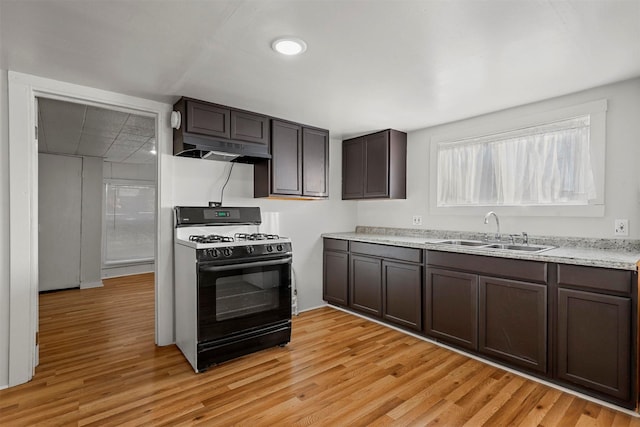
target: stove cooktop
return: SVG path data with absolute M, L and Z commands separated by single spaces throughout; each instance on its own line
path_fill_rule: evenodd
M 274 234 L 262 233 L 249 233 L 219 234 L 223 230 L 213 230 L 209 229 L 193 230 L 187 234 L 183 233 L 184 229 L 178 229 L 182 232 L 175 234 L 175 243 L 197 249 L 221 248 L 230 247 L 268 245 L 290 244 L 291 239 Z

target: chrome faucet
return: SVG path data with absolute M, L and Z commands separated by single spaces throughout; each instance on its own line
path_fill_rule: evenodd
M 501 240 L 500 226 L 499 219 L 497 215 L 494 211 L 490 211 L 485 215 L 484 220 L 484 224 L 488 224 L 489 222 L 489 218 L 492 216 L 496 217 L 495 218 L 496 224 L 497 230 L 496 228 L 495 240 L 499 241 L 500 240 Z

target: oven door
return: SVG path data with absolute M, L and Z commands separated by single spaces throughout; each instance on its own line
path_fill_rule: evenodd
M 291 256 L 285 256 L 224 265 L 217 262 L 207 262 L 199 263 L 198 270 L 198 342 L 201 343 L 243 333 L 247 331 L 271 326 L 291 319 Z

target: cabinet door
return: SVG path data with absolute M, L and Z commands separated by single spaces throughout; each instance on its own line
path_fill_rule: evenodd
M 324 251 L 323 258 L 323 299 L 328 302 L 344 306 L 348 306 L 348 253 L 344 252 Z
M 358 138 L 343 142 L 342 151 L 342 199 L 359 199 L 363 197 L 364 169 L 364 138 Z
M 350 284 L 350 307 L 360 311 L 380 317 L 382 313 L 382 284 L 381 259 L 357 255 L 351 255 Z
M 269 118 L 266 116 L 245 112 L 231 110 L 231 115 L 230 124 L 231 122 L 230 135 L 231 139 L 252 142 L 259 144 L 269 145 Z
M 271 146 L 272 164 L 271 168 L 272 178 L 272 193 L 276 194 L 293 195 L 302 195 L 302 151 L 301 126 L 290 123 L 273 120 L 272 125 L 272 141 Z
M 477 311 L 478 289 L 478 276 L 471 274 L 434 268 L 427 268 L 427 272 L 425 284 L 425 316 L 424 327 L 425 333 L 438 339 L 476 351 L 478 342 Z
M 382 261 L 383 283 L 383 318 L 391 322 L 419 331 L 422 329 L 422 318 L 421 314 L 422 310 L 422 267 L 419 265 L 388 261 Z
M 389 131 L 372 134 L 365 137 L 364 186 L 364 198 L 389 197 Z
M 194 133 L 230 139 L 230 109 L 220 107 L 213 105 L 191 101 L 186 101 L 187 120 L 186 125 L 186 131 L 190 133 Z
M 329 140 L 329 132 L 327 131 L 307 128 L 303 128 L 302 132 L 303 150 L 302 148 L 303 158 L 302 164 L 303 178 L 303 195 L 318 197 L 328 197 Z
M 630 347 L 631 299 L 560 288 L 558 292 L 558 317 L 557 372 L 558 378 L 624 400 L 630 399 Z
M 480 352 L 505 360 L 510 363 L 544 373 L 547 371 L 547 286 L 543 285 L 481 276 L 479 280 L 479 348 Z

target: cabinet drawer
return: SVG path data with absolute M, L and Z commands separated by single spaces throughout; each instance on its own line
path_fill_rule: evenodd
M 428 251 L 427 260 L 427 264 L 472 272 L 477 274 L 502 277 L 541 283 L 547 283 L 547 264 L 543 262 L 519 260 L 504 258 L 453 253 L 436 251 Z
M 324 250 L 346 251 L 348 250 L 348 241 L 346 240 L 334 239 L 328 238 L 324 238 Z
M 611 269 L 596 267 L 591 267 L 561 264 L 558 264 L 558 286 L 573 286 L 582 288 L 628 294 L 631 292 L 631 288 L 632 272 L 624 270 Z
M 422 263 L 421 249 L 409 248 L 395 246 L 376 244 L 357 242 L 351 242 L 351 252 L 375 256 L 383 258 L 390 258 L 409 262 L 418 263 Z

